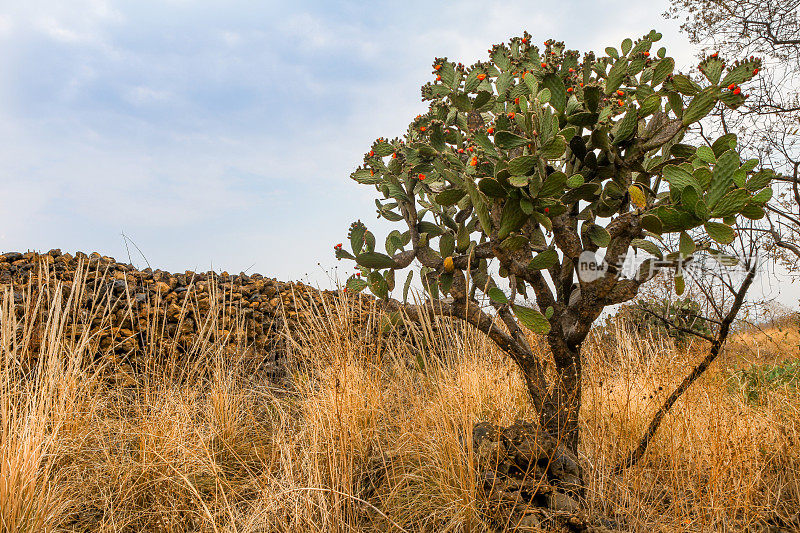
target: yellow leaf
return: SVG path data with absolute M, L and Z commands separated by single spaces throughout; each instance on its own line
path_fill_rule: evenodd
M 449 256 L 444 259 L 444 268 L 445 272 L 450 273 L 454 272 L 454 267 L 453 260 L 452 256 Z
M 644 192 L 639 187 L 635 185 L 631 185 L 628 190 L 631 201 L 640 209 L 645 209 L 647 204 L 646 203 L 646 198 Z

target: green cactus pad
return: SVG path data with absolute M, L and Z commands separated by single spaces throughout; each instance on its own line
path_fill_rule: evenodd
M 529 263 L 527 267 L 533 270 L 540 270 L 549 268 L 558 262 L 558 255 L 555 249 L 549 247 L 548 249 L 537 254 Z
M 705 223 L 704 227 L 708 235 L 715 241 L 721 244 L 730 244 L 735 237 L 735 233 L 733 229 L 726 224 L 722 223 L 709 221 Z
M 520 323 L 535 333 L 542 334 L 547 334 L 550 330 L 550 324 L 547 318 L 537 310 L 519 305 L 513 305 L 513 311 Z
M 387 255 L 376 252 L 363 252 L 356 256 L 356 263 L 367 268 L 375 269 L 392 268 L 398 267 L 393 259 Z

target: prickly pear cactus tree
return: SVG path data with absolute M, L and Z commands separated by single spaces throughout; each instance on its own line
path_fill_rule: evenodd
M 740 216 L 756 220 L 764 215 L 763 205 L 770 197 L 771 172 L 757 169 L 758 161 L 739 161 L 735 136 L 727 135 L 708 145 L 681 144 L 684 134 L 718 105 L 736 107 L 746 99 L 740 87 L 756 75 L 761 63 L 755 60 L 727 64 L 714 54 L 701 61 L 702 84 L 673 71 L 675 63 L 664 48 L 652 49 L 661 36 L 654 31 L 635 42 L 627 38 L 618 48 L 608 47 L 602 57 L 565 49 L 564 43 L 548 40 L 539 48 L 527 33 L 489 50 L 489 59 L 467 67 L 440 57 L 433 62 L 433 81 L 421 87 L 423 99 L 431 102 L 428 112 L 415 118 L 402 138 L 376 140 L 351 179 L 376 188 L 378 215 L 401 226 L 385 238 L 385 253 L 378 250 L 375 236 L 359 221 L 349 231 L 350 252 L 338 244 L 335 256 L 356 261 L 359 274 L 346 281 L 349 293 L 367 289 L 383 301 L 387 309 L 414 321 L 424 309 L 405 303 L 413 269 L 403 286 L 403 301 L 391 298 L 397 272 L 418 262 L 432 312 L 465 320 L 489 335 L 519 365 L 543 426 L 577 450 L 581 371 L 580 347 L 603 308 L 633 299 L 640 286 L 666 267 L 678 269 L 693 253 L 733 241 Z M 546 382 L 543 366 L 529 344 L 525 329 L 546 336 L 558 376 L 555 384 Z M 622 264 L 638 249 L 650 256 L 632 275 L 626 275 Z M 682 277 L 677 275 L 677 290 L 682 293 Z

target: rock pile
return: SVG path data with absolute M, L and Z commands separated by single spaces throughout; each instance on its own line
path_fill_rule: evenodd
M 157 334 L 160 342 L 171 341 L 178 352 L 188 350 L 202 339 L 227 339 L 247 348 L 266 362 L 276 364 L 285 349 L 285 333 L 295 330 L 311 317 L 312 312 L 325 308 L 323 301 L 338 295 L 337 291 L 320 291 L 298 282 L 283 282 L 257 274 L 250 275 L 207 272 L 172 273 L 148 268 L 141 270 L 97 253 L 72 255 L 55 249 L 45 254 L 11 252 L 0 255 L 0 292 L 12 291 L 18 319 L 30 311 L 31 301 L 23 296 L 27 290 L 37 291 L 44 287 L 50 298 L 55 296 L 56 287 L 61 286 L 61 301 L 64 306 L 71 295 L 77 311 L 68 313 L 67 332 L 74 336 L 89 332 L 98 343 L 99 351 L 112 354 L 122 361 L 137 353 L 142 353 Z
M 486 422 L 477 424 L 473 427 L 473 447 L 481 480 L 481 487 L 487 496 L 494 522 L 503 528 L 518 531 L 589 531 L 593 532 L 610 531 L 602 525 L 590 524 L 581 510 L 579 502 L 582 482 L 577 457 L 536 425 L 519 420 L 510 426 L 500 427 Z

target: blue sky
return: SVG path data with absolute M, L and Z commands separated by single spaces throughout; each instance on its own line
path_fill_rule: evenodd
M 431 78 L 431 59 L 442 55 L 468 64 L 485 57 L 488 46 L 527 30 L 538 40 L 565 39 L 569 48 L 600 51 L 628 36 L 636 38 L 655 28 L 664 34 L 663 42 L 680 66 L 694 63 L 693 52 L 673 22 L 662 19 L 666 1 L 568 0 L 557 2 L 216 2 L 183 0 L 123 2 L 99 0 L 33 0 L 0 7 L 0 250 L 96 251 L 128 261 L 123 232 L 136 243 L 152 266 L 174 271 L 211 269 L 256 272 L 283 279 L 304 279 L 329 287 L 326 271 L 351 266 L 334 260 L 331 246 L 344 240 L 349 222 L 361 217 L 380 236 L 385 225 L 375 224 L 374 190 L 348 179 L 374 138 L 400 136 L 413 116 L 425 110 L 418 88 Z M 132 260 L 140 268 L 145 262 L 134 250 Z

